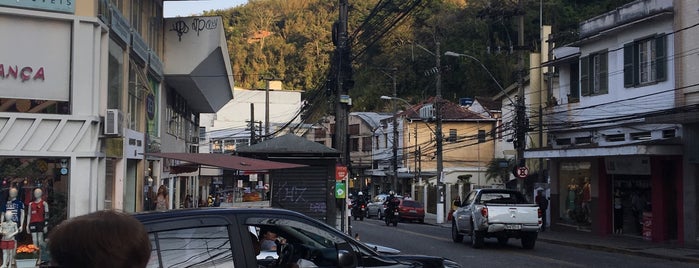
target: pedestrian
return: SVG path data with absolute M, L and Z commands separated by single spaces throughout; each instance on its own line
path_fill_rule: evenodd
M 623 234 L 623 203 L 622 194 L 620 190 L 621 189 L 616 189 L 614 196 L 614 204 L 613 202 L 614 208 L 614 233 L 617 234 Z
M 538 190 L 537 192 L 537 196 L 535 197 L 535 201 L 539 207 L 541 211 L 542 218 L 542 222 L 541 231 L 545 231 L 547 223 L 546 218 L 547 220 L 547 213 L 546 213 L 549 203 L 549 202 L 543 190 Z
M 151 243 L 143 225 L 138 220 L 127 214 L 111 210 L 96 212 L 66 220 L 53 229 L 49 236 L 48 246 L 51 253 L 51 267 L 58 267 L 89 268 L 93 267 L 114 268 L 132 267 L 137 268 L 146 267 L 149 261 L 151 252 Z

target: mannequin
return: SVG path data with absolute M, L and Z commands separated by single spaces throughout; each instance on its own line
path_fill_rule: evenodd
M 0 224 L 0 233 L 2 237 L 0 241 L 0 247 L 3 253 L 3 262 L 1 266 L 3 268 L 8 267 L 12 264 L 15 254 L 16 243 L 14 237 L 19 232 L 19 228 L 15 222 L 11 220 L 13 215 L 11 211 L 8 211 L 3 214 L 3 220 Z
M 43 195 L 43 191 L 39 188 L 35 188 L 33 192 L 34 200 L 28 204 L 28 213 L 27 211 L 29 222 L 26 228 L 27 233 L 32 235 L 33 244 L 38 247 L 43 243 L 45 233 L 47 232 L 49 208 L 47 203 L 42 199 Z
M 2 207 L 2 213 L 0 217 L 0 221 L 4 222 L 6 217 L 9 215 L 11 220 L 17 224 L 19 230 L 22 230 L 24 226 L 24 203 L 17 199 L 18 191 L 15 187 L 11 187 L 9 191 L 9 196 L 8 200 Z M 11 212 L 11 214 L 8 214 L 5 212 Z

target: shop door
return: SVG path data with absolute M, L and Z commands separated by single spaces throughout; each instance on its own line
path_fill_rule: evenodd
M 137 193 L 136 184 L 137 177 L 136 179 L 137 172 L 138 160 L 127 160 L 127 166 L 124 181 L 124 197 L 123 201 L 124 207 L 124 211 L 132 213 L 135 212 L 136 206 L 136 191 Z

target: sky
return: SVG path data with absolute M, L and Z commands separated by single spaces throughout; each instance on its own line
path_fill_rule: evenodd
M 249 1 L 246 0 L 207 0 L 203 1 L 165 1 L 164 10 L 164 17 L 170 17 L 198 15 L 204 11 L 221 9 L 225 9 L 245 4 Z

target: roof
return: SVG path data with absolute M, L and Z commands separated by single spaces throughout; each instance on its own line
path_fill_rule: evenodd
M 373 129 L 377 128 L 382 126 L 381 121 L 387 119 L 392 118 L 393 116 L 389 114 L 383 114 L 372 112 L 353 112 L 349 114 L 352 115 L 359 117 L 362 120 Z
M 234 170 L 253 171 L 257 171 L 277 169 L 282 169 L 304 167 L 307 165 L 285 163 L 237 156 L 223 154 L 201 153 L 146 153 L 145 155 L 184 161 L 196 164 Z
M 492 120 L 489 118 L 487 118 L 466 109 L 455 103 L 442 99 L 442 121 L 456 121 L 479 120 Z M 424 106 L 428 104 L 434 103 L 435 97 L 432 97 L 419 104 L 411 107 L 407 110 L 400 114 L 410 119 L 421 119 L 419 111 Z
M 249 146 L 245 146 L 237 148 L 237 152 L 244 153 L 293 153 L 316 154 L 335 154 L 340 155 L 339 151 L 316 142 L 311 141 L 302 137 L 292 134 L 287 134 L 282 136 L 267 140 L 260 143 Z
M 488 97 L 476 96 L 475 99 L 480 104 L 489 111 L 495 111 L 500 110 L 502 105 L 501 102 L 494 101 L 494 100 Z

